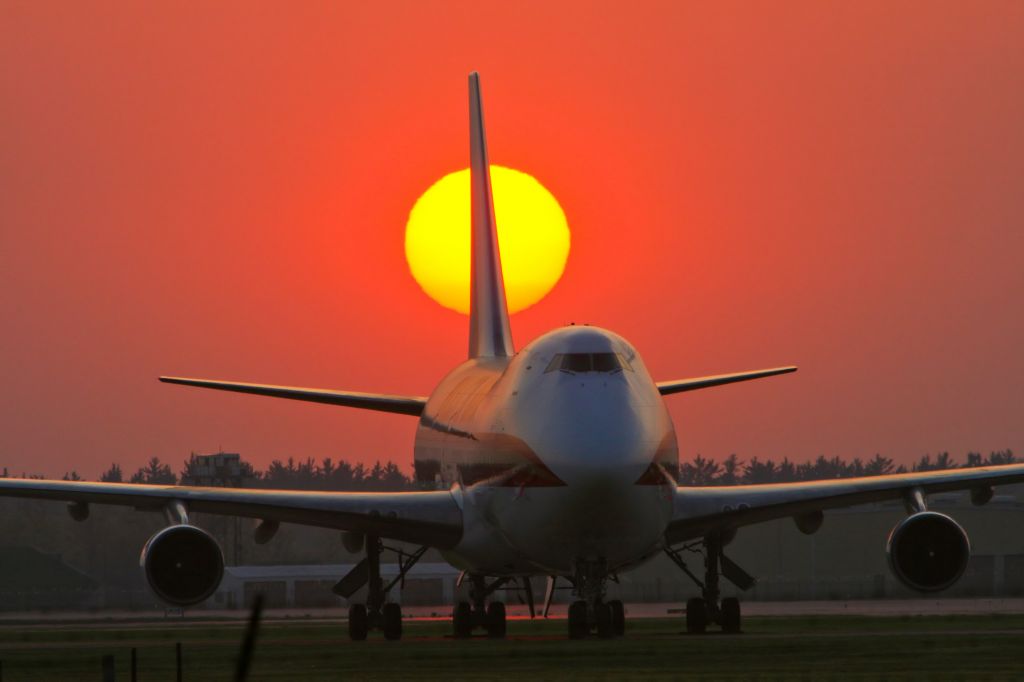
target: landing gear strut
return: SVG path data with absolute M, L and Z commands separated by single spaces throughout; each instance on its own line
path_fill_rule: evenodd
M 378 536 L 365 536 L 366 557 L 333 587 L 333 591 L 349 600 L 363 585 L 367 586 L 366 604 L 354 603 L 349 606 L 348 628 L 350 639 L 357 641 L 365 640 L 370 630 L 376 628 L 381 629 L 386 640 L 399 640 L 402 635 L 402 612 L 399 604 L 386 601 L 387 595 L 396 584 L 403 583 L 407 573 L 427 551 L 426 545 L 409 555 L 402 550 L 384 546 Z M 385 585 L 380 573 L 380 556 L 385 549 L 395 551 L 399 556 L 399 574 Z
M 742 590 L 748 589 L 755 583 L 754 579 L 741 568 L 725 556 L 722 550 L 721 536 L 717 534 L 707 535 L 700 543 L 692 543 L 679 549 L 666 548 L 665 552 L 701 589 L 703 596 L 689 599 L 686 608 L 686 622 L 687 632 L 693 634 L 705 633 L 709 623 L 718 624 L 725 633 L 737 633 L 741 631 L 741 612 L 739 600 L 734 597 L 720 599 L 719 577 L 723 575 Z M 681 551 L 693 551 L 703 554 L 705 568 L 703 582 L 689 569 L 681 555 Z M 702 545 L 703 549 L 695 549 L 697 544 Z
M 574 592 L 580 598 L 570 604 L 568 615 L 568 634 L 571 639 L 585 638 L 593 631 L 602 638 L 624 635 L 625 617 L 623 603 L 618 600 L 605 601 L 605 585 L 608 574 L 604 561 L 581 561 L 578 565 L 574 582 Z
M 505 637 L 507 629 L 505 604 L 499 600 L 486 603 L 486 598 L 509 581 L 509 578 L 499 578 L 488 584 L 484 575 L 471 575 L 470 601 L 459 601 L 453 611 L 453 633 L 456 638 L 469 638 L 476 627 L 484 627 L 489 637 L 499 639 Z

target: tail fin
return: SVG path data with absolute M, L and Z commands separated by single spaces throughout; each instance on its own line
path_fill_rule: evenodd
M 495 217 L 480 93 L 479 74 L 475 71 L 469 75 L 471 181 L 471 273 L 469 357 L 508 357 L 514 354 L 503 281 Z

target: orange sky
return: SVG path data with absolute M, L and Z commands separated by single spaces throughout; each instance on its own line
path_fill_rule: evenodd
M 409 467 L 415 419 L 160 385 L 158 373 L 414 394 L 426 393 L 465 353 L 466 319 L 428 300 L 409 275 L 403 256 L 404 223 L 415 198 L 436 179 L 468 164 L 466 73 L 482 72 L 492 162 L 529 171 L 560 199 L 574 239 L 564 278 L 547 299 L 512 319 L 518 345 L 569 320 L 606 326 L 631 339 L 659 380 L 796 363 L 799 374 L 670 398 L 683 456 L 890 456 L 904 462 L 937 450 L 1024 448 L 1024 3 L 936 3 L 494 3 L 478 2 L 286 3 L 54 3 L 6 1 L 0 8 L 0 467 L 56 476 L 72 467 L 93 478 L 113 459 L 132 469 L 153 454 L 178 465 L 191 451 L 237 450 L 261 467 L 276 457 L 392 458 Z

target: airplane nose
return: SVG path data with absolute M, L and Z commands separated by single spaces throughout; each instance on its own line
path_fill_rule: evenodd
M 612 492 L 618 488 L 631 485 L 640 477 L 650 464 L 662 438 L 661 429 L 653 410 L 645 409 L 632 398 L 625 386 L 584 386 L 565 395 L 565 399 L 545 407 L 546 416 L 532 440 L 545 461 L 560 478 L 570 485 L 594 489 L 595 493 Z
M 544 500 L 543 506 L 520 505 L 519 510 L 535 510 L 537 525 L 515 523 L 515 528 L 531 528 L 530 532 L 514 533 L 513 543 L 522 550 L 544 552 L 551 566 L 573 567 L 580 557 L 597 557 L 616 565 L 629 555 L 630 547 L 648 547 L 659 540 L 671 515 L 671 498 L 661 486 L 641 483 L 665 442 L 673 442 L 669 416 L 655 404 L 638 398 L 623 381 L 588 381 L 578 376 L 565 376 L 558 390 L 536 395 L 524 403 L 518 427 L 528 427 L 527 438 L 537 456 L 561 484 L 524 493 L 537 501 Z

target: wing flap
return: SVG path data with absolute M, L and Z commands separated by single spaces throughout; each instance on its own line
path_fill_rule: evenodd
M 786 366 L 782 367 L 761 370 L 669 381 L 658 382 L 657 386 L 661 395 L 666 395 L 756 379 L 779 375 L 797 371 L 797 366 Z
M 362 493 L 294 491 L 57 481 L 29 479 L 0 479 L 0 496 L 17 497 L 129 506 L 142 510 L 161 511 L 169 502 L 180 501 L 192 512 L 230 515 L 353 531 L 440 548 L 454 547 L 462 537 L 462 512 L 452 493 L 447 491 L 392 493 Z
M 903 498 L 916 488 L 926 494 L 966 490 L 1024 482 L 1024 463 L 1000 466 L 947 470 L 844 479 L 759 485 L 692 487 L 679 487 L 676 492 L 674 517 L 666 533 L 669 542 L 674 543 L 700 537 L 714 530 L 735 528 L 803 513 Z
M 159 381 L 166 383 L 251 394 L 349 407 L 417 416 L 421 414 L 427 401 L 427 397 L 417 397 L 364 393 L 323 389 L 305 388 L 223 381 L 178 377 L 160 376 Z

